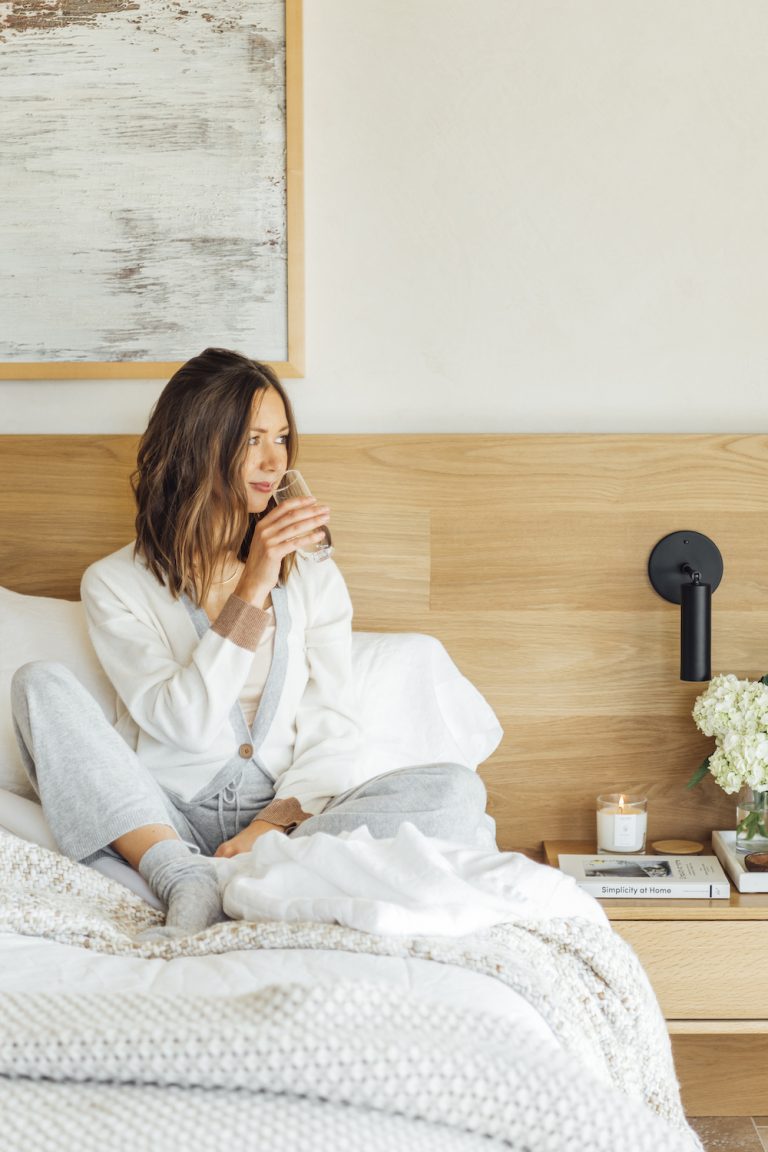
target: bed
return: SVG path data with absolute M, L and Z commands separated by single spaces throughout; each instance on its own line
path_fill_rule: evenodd
M 701 1147 L 684 1120 L 665 1023 L 644 972 L 629 947 L 612 931 L 601 908 L 563 876 L 519 853 L 430 842 L 406 825 L 393 841 L 374 842 L 362 831 L 344 839 L 265 836 L 249 856 L 223 862 L 220 876 L 230 921 L 183 940 L 136 940 L 163 915 L 131 869 L 113 862 L 100 870 L 84 868 L 60 856 L 20 771 L 6 700 L 12 669 L 31 659 L 61 659 L 76 671 L 109 716 L 114 700 L 89 646 L 77 594 L 77 573 L 92 558 L 129 540 L 128 438 L 100 438 L 95 454 L 85 438 L 16 438 L 3 445 L 38 483 L 40 458 L 60 486 L 63 471 L 74 468 L 81 481 L 65 486 L 67 511 L 47 536 L 45 505 L 11 499 L 5 471 L 6 571 L 0 573 L 0 1004 L 0 1146 L 4 1149 L 221 1147 L 236 1140 L 245 1149 L 457 1149 L 689 1150 Z M 384 769 L 441 757 L 482 770 L 502 737 L 495 711 L 435 636 L 397 628 L 383 589 L 382 629 L 355 632 L 354 657 L 364 730 Z

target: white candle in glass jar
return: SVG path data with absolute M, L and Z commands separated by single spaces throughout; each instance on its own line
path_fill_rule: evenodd
M 597 851 L 618 852 L 642 852 L 645 848 L 647 824 L 647 798 L 626 794 L 610 794 L 597 797 Z

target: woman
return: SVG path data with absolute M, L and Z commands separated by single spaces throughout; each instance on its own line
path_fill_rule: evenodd
M 429 765 L 373 776 L 360 740 L 351 667 L 351 603 L 335 562 L 304 560 L 295 552 L 324 538 L 330 510 L 310 496 L 274 504 L 273 489 L 296 457 L 297 437 L 290 402 L 271 368 L 231 351 L 210 348 L 181 367 L 163 390 L 141 441 L 133 484 L 137 504 L 136 541 L 86 570 L 81 590 L 93 646 L 119 697 L 114 728 L 66 667 L 46 662 L 25 665 L 13 679 L 14 720 L 23 759 L 61 852 L 85 863 L 115 853 L 140 872 L 167 910 L 165 935 L 197 933 L 223 917 L 215 870 L 208 858 L 245 852 L 267 831 L 297 836 L 322 831 L 334 834 L 366 824 L 375 837 L 392 836 L 402 820 L 410 820 L 426 834 L 473 843 L 487 836 L 484 786 L 474 772 L 454 764 Z

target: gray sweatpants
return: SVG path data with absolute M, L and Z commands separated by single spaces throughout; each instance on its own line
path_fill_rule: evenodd
M 204 855 L 213 855 L 218 846 L 251 823 L 274 797 L 273 781 L 255 761 L 247 761 L 234 778 L 231 771 L 221 773 L 188 803 L 162 787 L 108 721 L 95 701 L 64 664 L 36 661 L 19 669 L 12 680 L 12 705 L 15 730 L 23 761 L 60 851 L 71 858 L 90 864 L 103 854 L 117 855 L 109 846 L 117 837 L 149 823 L 173 826 L 182 840 Z M 365 825 L 376 839 L 394 836 L 399 825 L 408 820 L 427 835 L 485 848 L 495 847 L 493 820 L 485 814 L 486 793 L 482 780 L 468 768 L 451 763 L 415 766 L 383 774 L 333 799 L 322 813 L 301 823 L 291 835 L 304 836 L 317 832 L 336 834 Z

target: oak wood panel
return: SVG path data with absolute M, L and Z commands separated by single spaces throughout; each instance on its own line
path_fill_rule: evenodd
M 768 1035 L 746 1035 L 718 1036 L 672 1035 L 672 1046 L 677 1074 L 680 1081 L 683 1106 L 688 1116 L 752 1116 L 768 1113 L 768 1078 L 765 1071 L 768 1066 Z
M 762 1019 L 768 1033 L 768 1002 L 759 992 L 768 977 L 768 956 L 765 946 L 766 934 L 764 922 L 733 922 L 639 922 L 619 921 L 614 923 L 615 929 L 636 951 L 650 979 L 665 1016 L 676 1019 Z
M 483 499 L 482 514 L 474 514 L 461 521 L 451 511 L 435 510 L 432 520 L 432 606 L 454 608 L 458 601 L 474 597 L 477 585 L 477 563 L 456 564 L 457 556 L 475 557 L 482 565 L 483 606 L 489 610 L 540 611 L 543 607 L 577 611 L 631 611 L 641 625 L 652 616 L 668 624 L 672 615 L 647 580 L 647 567 L 638 563 L 638 550 L 648 556 L 658 540 L 670 531 L 670 511 L 611 507 L 600 513 L 576 504 L 571 508 L 557 508 L 545 513 L 538 505 L 517 509 L 502 488 Z M 734 526 L 730 510 L 688 511 L 677 513 L 680 528 L 694 527 L 717 542 L 731 569 L 736 564 L 741 575 L 738 587 L 726 579 L 718 591 L 717 610 L 766 610 L 764 568 L 749 541 L 765 531 L 766 512 L 743 512 Z M 488 552 L 488 532 L 494 533 L 499 545 Z
M 689 717 L 629 717 L 577 718 L 530 720 L 509 713 L 495 701 L 492 693 L 485 693 L 505 725 L 505 741 L 481 772 L 489 788 L 490 810 L 499 825 L 499 843 L 506 848 L 526 844 L 542 831 L 545 836 L 583 840 L 595 835 L 595 796 L 614 789 L 617 779 L 628 790 L 649 796 L 649 835 L 654 838 L 684 837 L 698 840 L 711 826 L 728 827 L 733 823 L 733 803 L 710 780 L 691 793 L 683 788 L 689 773 L 691 749 L 699 746 L 688 742 Z M 520 828 L 529 829 L 529 837 L 523 841 Z M 649 745 L 649 729 L 656 741 Z
M 733 802 L 710 782 L 689 793 L 684 783 L 711 746 L 695 729 L 689 712 L 701 686 L 679 682 L 679 611 L 652 593 L 646 577 L 648 553 L 662 534 L 684 527 L 710 534 L 723 552 L 726 575 L 712 602 L 714 667 L 756 677 L 768 669 L 768 598 L 764 573 L 768 565 L 768 436 L 325 435 L 303 437 L 299 462 L 314 490 L 331 504 L 334 543 L 355 604 L 355 627 L 361 630 L 422 631 L 438 636 L 462 670 L 490 701 L 505 728 L 504 742 L 482 769 L 502 845 L 536 853 L 543 839 L 585 839 L 594 835 L 594 797 L 619 785 L 648 793 L 650 836 L 704 838 L 712 828 L 733 826 Z M 17 590 L 76 598 L 83 567 L 133 537 L 133 506 L 127 479 L 134 460 L 135 436 L 20 436 L 0 438 L 0 582 Z
M 601 515 L 612 507 L 632 510 L 676 512 L 687 508 L 705 515 L 711 510 L 736 507 L 745 512 L 768 512 L 768 494 L 764 484 L 768 462 L 768 437 L 761 435 L 698 435 L 540 434 L 536 435 L 490 434 L 402 434 L 385 436 L 313 437 L 319 447 L 322 441 L 345 439 L 365 451 L 367 459 L 422 485 L 437 480 L 443 507 L 466 507 L 470 500 L 476 511 L 500 483 L 514 504 L 522 508 L 534 505 L 547 513 L 580 507 Z
M 134 505 L 128 477 L 135 464 L 137 437 L 106 436 L 0 436 L 0 583 L 18 592 L 77 599 L 81 574 L 90 562 L 126 544 L 133 537 Z
M 694 1036 L 702 1038 L 709 1036 L 715 1037 L 724 1036 L 766 1036 L 766 1020 L 731 1020 L 666 1020 L 669 1036 Z
M 418 621 L 429 614 L 430 586 L 429 542 L 430 538 L 429 510 L 415 508 L 411 510 L 404 525 L 402 510 L 385 497 L 366 499 L 364 507 L 346 508 L 340 513 L 342 497 L 333 493 L 334 484 L 318 485 L 314 479 L 310 482 L 332 506 L 333 512 L 332 534 L 336 559 L 347 577 L 355 611 L 355 628 L 372 630 L 380 628 L 376 621 L 392 620 L 395 630 L 401 630 L 404 605 L 408 604 L 408 614 Z

